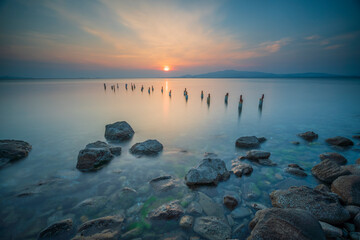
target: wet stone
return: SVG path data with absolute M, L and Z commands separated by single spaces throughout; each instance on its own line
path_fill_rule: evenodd
M 331 187 L 331 191 L 335 193 L 340 196 L 342 200 L 343 200 L 349 205 L 355 205 L 360 206 L 360 176 L 356 175 L 349 175 L 347 176 L 342 176 L 338 178 L 332 183 Z
M 151 180 L 150 183 L 151 187 L 156 191 L 161 192 L 165 192 L 170 190 L 174 188 L 175 186 L 175 184 L 174 179 L 170 176 L 162 176 Z
M 132 154 L 140 156 L 145 155 L 155 155 L 162 151 L 163 150 L 163 146 L 159 141 L 152 139 L 150 139 L 143 142 L 137 143 L 133 145 L 130 149 L 130 151 Z
M 183 216 L 180 220 L 180 221 L 179 225 L 184 228 L 191 228 L 193 224 L 193 217 L 188 215 Z
M 209 197 L 203 193 L 199 192 L 199 203 L 205 213 L 209 216 L 213 216 L 217 217 L 221 219 L 225 219 L 224 214 L 223 206 L 215 202 Z
M 334 152 L 327 152 L 325 153 L 319 155 L 319 156 L 322 161 L 328 159 L 334 161 L 340 165 L 345 165 L 347 163 L 347 159 L 342 155 L 338 153 Z
M 324 222 L 320 221 L 319 222 L 321 226 L 324 231 L 326 237 L 329 238 L 341 238 L 343 235 L 343 233 L 341 229 Z
M 228 195 L 224 197 L 223 201 L 225 206 L 231 210 L 233 210 L 238 204 L 238 203 L 237 199 L 231 196 Z
M 337 163 L 331 160 L 327 159 L 321 162 L 315 166 L 311 169 L 312 174 L 317 178 L 322 181 L 330 184 L 331 183 L 337 178 L 344 175 L 348 175 L 351 173 L 350 172 L 346 170 L 341 168 Z
M 316 132 L 310 131 L 306 131 L 308 132 L 301 133 L 297 135 L 307 141 L 311 141 L 310 142 L 318 138 L 318 134 L 314 133 Z
M 258 138 L 255 136 L 243 136 L 245 137 L 241 137 L 236 140 L 236 147 L 241 148 L 256 148 L 260 146 L 260 143 L 264 142 L 267 139 L 263 138 Z
M 229 239 L 231 236 L 231 228 L 222 220 L 216 217 L 212 216 L 209 216 L 205 217 L 200 217 L 196 218 L 193 230 L 198 234 L 206 239 L 211 240 L 220 240 Z
M 41 231 L 38 237 L 39 240 L 47 240 L 54 239 L 52 240 L 63 239 L 69 239 L 74 232 L 73 229 L 73 223 L 72 219 L 66 219 L 61 221 L 60 221 L 53 224 Z
M 187 208 L 186 211 L 189 214 L 196 215 L 200 215 L 202 212 L 203 211 L 201 205 L 197 202 L 194 201 L 190 203 Z
M 8 163 L 14 161 L 22 159 L 28 156 L 28 155 L 32 148 L 32 146 L 28 143 L 24 141 L 16 140 L 0 140 L 0 168 L 4 166 Z
M 110 141 L 122 141 L 131 139 L 134 134 L 134 131 L 130 125 L 125 121 L 121 121 L 119 122 L 114 122 L 116 123 L 106 125 L 105 134 L 105 138 Z
M 180 201 L 172 201 L 172 202 L 164 204 L 150 212 L 148 216 L 150 220 L 162 220 L 177 219 L 183 215 L 184 213 L 184 211 L 182 207 L 179 202 Z
M 247 217 L 251 215 L 252 213 L 252 212 L 249 208 L 243 207 L 239 207 L 241 208 L 236 208 L 236 209 L 232 211 L 230 215 L 235 219 L 239 219 Z
M 232 172 L 238 177 L 242 177 L 243 175 L 248 176 L 253 172 L 253 169 L 251 165 L 246 163 L 243 163 L 237 160 L 233 160 L 232 163 Z
M 353 141 L 352 141 L 349 139 L 344 137 L 338 136 L 337 137 L 329 138 L 325 140 L 328 144 L 341 147 L 345 147 L 352 146 L 354 145 Z

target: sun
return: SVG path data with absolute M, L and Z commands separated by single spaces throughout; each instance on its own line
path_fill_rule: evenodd
M 169 66 L 164 66 L 163 70 L 167 72 L 167 71 L 171 71 L 170 70 Z

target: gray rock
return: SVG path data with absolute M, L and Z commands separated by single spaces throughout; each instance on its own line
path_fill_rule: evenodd
M 356 205 L 360 206 L 360 176 L 356 175 L 349 175 L 347 176 L 342 176 L 338 178 L 332 183 L 331 187 L 331 191 L 335 193 L 341 197 L 341 199 L 345 201 L 347 205 Z
M 136 228 L 130 230 L 123 234 L 122 234 L 120 239 L 122 240 L 133 239 L 141 235 L 143 231 L 144 230 L 140 227 L 136 227 Z
M 24 141 L 16 140 L 0 140 L 0 168 L 10 162 L 22 159 L 28 156 L 28 155 L 32 148 L 32 146 L 28 143 Z
M 139 155 L 155 155 L 162 151 L 163 149 L 163 145 L 159 142 L 156 140 L 154 140 L 150 139 L 143 142 L 134 144 L 130 149 L 130 151 L 132 154 Z
M 191 228 L 193 224 L 193 217 L 188 215 L 183 216 L 180 220 L 180 221 L 179 225 L 184 228 Z
M 249 183 L 243 183 L 241 187 L 242 197 L 246 199 L 255 199 L 261 196 L 261 191 L 257 186 L 256 184 L 252 182 L 247 182 Z
M 322 181 L 330 184 L 331 183 L 337 178 L 344 175 L 348 175 L 351 173 L 350 172 L 346 170 L 341 168 L 337 163 L 331 160 L 327 159 L 321 162 L 315 166 L 311 169 L 312 174 L 317 178 Z
M 309 211 L 319 220 L 332 224 L 341 224 L 347 221 L 350 217 L 349 213 L 341 204 L 336 194 L 323 192 L 322 191 L 314 190 L 310 188 L 305 186 L 299 187 L 293 187 L 286 190 L 279 190 L 273 191 L 270 195 L 271 202 L 274 207 L 285 208 L 297 208 Z
M 343 235 L 342 229 L 336 227 L 324 222 L 320 221 L 319 222 L 324 232 L 326 237 L 329 238 L 337 238 L 337 237 L 341 238 Z
M 211 240 L 222 240 L 229 239 L 231 236 L 231 230 L 230 226 L 229 226 L 220 219 L 213 216 L 209 216 L 205 217 L 200 217 L 196 218 L 193 231 L 195 232 L 206 239 Z
M 353 221 L 355 226 L 356 231 L 360 232 L 360 213 L 359 213 L 354 217 Z
M 224 211 L 222 205 L 219 204 L 214 202 L 212 199 L 203 193 L 199 192 L 199 203 L 204 212 L 209 216 L 213 216 L 217 217 L 221 219 L 225 219 L 224 215 Z
M 185 181 L 188 186 L 201 185 L 209 185 L 213 184 L 217 185 L 218 182 L 221 181 L 227 180 L 229 178 L 230 174 L 227 169 L 225 164 L 223 160 L 217 159 L 207 158 L 202 160 L 198 166 L 189 170 L 185 177 Z
M 344 137 L 338 136 L 337 137 L 329 138 L 325 140 L 328 144 L 336 146 L 345 147 L 352 146 L 354 145 L 353 141 L 352 141 L 349 139 Z
M 307 175 L 304 171 L 303 167 L 302 169 L 298 164 L 289 164 L 287 168 L 285 168 L 285 172 L 289 174 L 294 175 L 300 177 L 306 177 Z
M 308 132 L 298 134 L 298 136 L 299 136 L 305 140 L 308 141 L 312 141 L 318 138 L 318 134 L 314 133 L 316 132 L 310 131 L 306 131 Z
M 54 240 L 59 239 L 69 239 L 73 233 L 73 223 L 72 219 L 66 219 L 61 221 L 60 221 L 53 224 L 41 231 L 38 237 L 39 240 L 52 239 Z
M 251 165 L 246 163 L 243 163 L 237 160 L 233 160 L 232 163 L 232 172 L 238 177 L 242 177 L 242 175 L 249 176 L 253 171 L 253 169 Z
M 324 184 L 320 184 L 318 185 L 313 189 L 316 190 L 326 192 L 331 192 L 330 188 Z
M 231 210 L 235 208 L 238 204 L 238 203 L 237 199 L 232 196 L 226 195 L 228 196 L 224 196 L 223 202 L 225 206 Z
M 111 152 L 109 147 L 106 143 L 99 141 L 92 143 L 86 145 L 85 149 L 84 149 L 79 152 L 78 159 L 76 167 L 78 169 L 81 171 L 92 171 L 97 170 L 103 167 L 104 165 L 112 160 L 114 156 Z
M 246 156 L 245 157 L 246 159 L 253 160 L 264 159 L 268 159 L 270 157 L 271 153 L 269 152 L 258 150 L 250 150 L 252 151 L 248 151 Z
M 122 151 L 121 147 L 110 147 L 109 149 L 111 153 L 115 156 L 120 156 L 121 155 L 121 151 Z
M 251 203 L 251 207 L 257 211 L 266 209 L 269 208 L 264 205 L 260 203 Z
M 360 208 L 359 206 L 351 205 L 346 205 L 345 208 L 349 211 L 351 218 L 351 219 L 355 217 L 359 212 L 360 214 Z
M 347 163 L 347 159 L 342 155 L 338 153 L 334 152 L 327 152 L 325 153 L 319 155 L 319 156 L 322 161 L 328 159 L 334 161 L 340 165 L 345 165 Z
M 173 201 L 162 205 L 156 209 L 155 209 L 148 214 L 149 219 L 154 220 L 162 220 L 177 219 L 181 217 L 184 213 L 184 211 L 182 207 L 179 202 L 180 201 Z
M 253 213 L 252 212 L 249 208 L 243 207 L 239 207 L 241 208 L 236 208 L 235 210 L 230 213 L 232 214 L 230 214 L 232 218 L 237 219 L 244 218 L 249 216 Z
M 120 121 L 118 122 L 114 122 L 116 123 L 106 125 L 105 134 L 105 138 L 109 141 L 122 141 L 131 139 L 134 134 L 134 131 L 130 125 L 125 121 Z
M 200 215 L 202 212 L 203 211 L 201 205 L 197 202 L 191 202 L 188 206 L 186 210 L 187 213 L 194 215 Z
M 352 175 L 360 175 L 360 165 L 358 164 L 351 164 L 349 165 L 341 166 L 342 169 L 345 170 L 349 171 L 351 174 Z
M 261 210 L 257 212 L 253 220 L 250 222 L 249 227 L 252 231 L 251 230 L 251 235 L 246 239 L 250 240 L 270 239 L 285 240 L 325 240 L 325 235 L 319 223 L 314 216 L 310 213 L 306 211 L 299 209 L 285 209 L 271 208 L 269 209 Z
M 174 188 L 175 186 L 175 184 L 174 179 L 170 176 L 162 176 L 151 180 L 150 183 L 151 187 L 156 191 L 161 192 L 165 192 L 170 190 Z
M 255 136 L 243 136 L 245 137 L 241 137 L 236 140 L 236 147 L 241 148 L 256 148 L 260 146 L 260 143 L 267 139 L 263 138 L 258 138 Z

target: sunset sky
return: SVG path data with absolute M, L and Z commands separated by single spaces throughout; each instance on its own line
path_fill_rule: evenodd
M 0 1 L 0 76 L 45 77 L 141 77 L 174 76 L 203 73 L 228 69 L 280 73 L 317 72 L 353 75 L 360 75 L 360 1 L 335 1 L 329 0 L 285 1 L 240 1 L 111 1 L 24 1 L 10 0 L 12 1 Z M 169 66 L 170 71 L 163 71 L 165 66 Z

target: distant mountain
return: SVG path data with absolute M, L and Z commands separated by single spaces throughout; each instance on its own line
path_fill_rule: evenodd
M 277 74 L 261 72 L 240 71 L 232 70 L 223 70 L 225 71 L 220 71 L 201 74 L 195 75 L 186 75 L 178 77 L 180 78 L 338 78 L 342 77 L 346 78 L 357 77 L 359 76 L 346 76 L 330 74 L 322 73 L 305 73 L 283 74 Z

